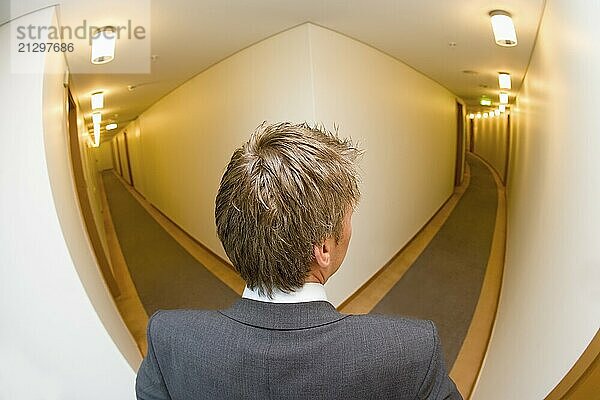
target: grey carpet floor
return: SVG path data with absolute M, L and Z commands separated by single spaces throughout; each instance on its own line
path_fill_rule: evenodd
M 146 312 L 150 315 L 159 309 L 191 308 L 216 309 L 229 308 L 240 296 L 219 280 L 173 239 L 142 207 L 110 170 L 102 174 L 106 194 L 118 239 L 133 281 Z
M 373 313 L 396 314 L 434 321 L 438 329 L 444 352 L 448 369 L 453 365 L 468 330 L 479 296 L 490 252 L 497 207 L 497 189 L 492 175 L 487 167 L 478 159 L 469 154 L 468 161 L 471 168 L 471 178 L 470 185 L 441 229 L 401 279 L 372 311 Z

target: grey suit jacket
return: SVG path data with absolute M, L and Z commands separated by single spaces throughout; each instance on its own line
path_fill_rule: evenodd
M 384 399 L 462 399 L 445 368 L 437 332 L 432 322 L 377 315 L 342 315 L 329 303 L 322 301 L 288 304 L 277 304 L 241 299 L 232 308 L 222 311 L 179 310 L 156 312 L 148 323 L 148 353 L 138 372 L 136 388 L 138 399 Z

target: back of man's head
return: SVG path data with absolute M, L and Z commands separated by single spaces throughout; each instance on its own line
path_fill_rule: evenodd
M 282 123 L 273 125 L 262 124 L 243 146 L 235 150 L 223 176 L 216 199 L 215 215 L 218 235 L 228 256 L 248 287 L 270 296 L 275 289 L 287 292 L 293 291 L 303 285 L 314 256 L 312 247 L 329 238 L 339 239 L 345 213 L 357 205 L 360 197 L 355 161 L 362 152 L 348 140 L 341 140 L 334 134 L 320 127 L 301 124 Z

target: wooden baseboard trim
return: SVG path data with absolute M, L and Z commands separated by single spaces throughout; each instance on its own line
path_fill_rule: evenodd
M 545 400 L 576 399 L 589 399 L 588 394 L 596 393 L 600 393 L 600 381 L 598 378 L 598 371 L 600 360 L 600 330 L 598 330 L 586 349 L 573 366 L 554 389 L 549 393 Z M 595 372 L 595 377 L 590 376 Z

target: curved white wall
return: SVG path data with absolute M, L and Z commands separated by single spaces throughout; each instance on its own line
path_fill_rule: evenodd
M 486 160 L 498 173 L 502 179 L 504 179 L 506 167 L 506 159 L 508 155 L 507 141 L 508 131 L 508 118 L 506 114 L 502 114 L 497 117 L 476 119 L 472 120 L 474 127 L 474 152 Z
M 600 13 L 600 4 L 596 2 L 565 0 L 548 0 L 531 63 L 518 98 L 514 117 L 508 188 L 508 236 L 505 272 L 496 325 L 474 399 L 542 399 L 555 387 L 576 361 L 600 327 L 600 254 L 597 247 L 600 234 L 600 158 L 600 122 L 597 111 L 597 92 L 591 88 L 600 87 L 600 51 L 597 40 L 600 34 L 597 18 Z
M 63 55 L 51 52 L 31 54 L 29 67 L 36 73 L 26 74 L 12 74 L 9 56 L 0 58 L 0 124 L 0 184 L 3 194 L 0 198 L 0 313 L 3 322 L 0 331 L 0 399 L 82 399 L 132 399 L 135 374 L 128 360 L 134 365 L 140 361 L 135 345 L 120 317 L 103 281 L 84 228 L 75 193 L 69 157 L 66 124 L 66 94 L 62 83 L 66 67 Z M 48 26 L 57 24 L 53 7 L 20 18 L 18 23 Z M 0 48 L 9 49 L 10 25 L 2 25 L 0 29 Z
M 234 150 L 242 144 L 253 130 L 265 120 L 273 121 L 288 120 L 298 122 L 313 120 L 313 112 L 308 59 L 307 27 L 301 27 L 283 33 L 239 52 L 198 75 L 161 99 L 139 117 L 139 137 L 128 137 L 131 151 L 134 178 L 135 187 L 153 204 L 185 230 L 220 256 L 227 258 L 216 235 L 214 219 L 214 203 L 221 176 Z M 125 128 L 132 133 L 136 132 L 136 122 Z
M 309 25 L 315 105 L 315 119 L 329 126 L 338 125 L 341 134 L 357 139 L 367 150 L 361 166 L 363 171 L 363 199 L 353 219 L 353 239 L 344 265 L 327 284 L 328 295 L 335 304 L 339 304 L 360 287 L 401 249 L 433 215 L 453 192 L 456 145 L 456 99 L 453 94 L 435 82 L 406 65 L 379 51 L 347 37 L 317 26 Z
M 385 264 L 422 226 L 452 193 L 456 135 L 456 115 L 455 96 L 438 84 L 400 62 L 372 48 L 334 32 L 308 23 L 277 35 L 239 52 L 198 75 L 160 100 L 127 127 L 135 186 L 147 199 L 199 241 L 224 258 L 225 254 L 216 235 L 214 220 L 214 201 L 222 173 L 234 149 L 240 146 L 262 121 L 323 122 L 330 128 L 337 123 L 341 136 L 352 136 L 368 148 L 364 162 L 364 199 L 354 219 L 354 236 L 345 264 L 327 286 L 328 295 L 334 304 L 340 304 Z
M 89 152 L 88 159 L 94 161 L 94 170 L 99 171 L 107 170 L 113 168 L 112 161 L 111 147 L 111 143 L 108 141 L 103 143 L 97 148 L 90 148 Z

